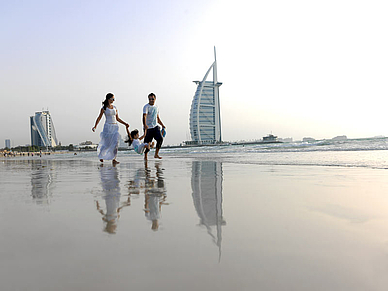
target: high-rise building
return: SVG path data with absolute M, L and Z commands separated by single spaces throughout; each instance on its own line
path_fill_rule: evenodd
M 214 47 L 214 54 L 215 60 L 206 73 L 202 81 L 194 81 L 197 85 L 197 89 L 192 102 L 190 113 L 190 131 L 193 144 L 214 144 L 222 142 L 221 133 L 221 119 L 220 112 L 219 87 L 223 84 L 217 81 L 217 70 L 216 51 Z M 206 81 L 211 70 L 213 71 L 213 81 Z
M 10 139 L 6 139 L 5 142 L 5 148 L 6 148 L 10 149 L 11 147 L 11 143 Z
M 30 117 L 31 133 L 31 145 L 43 147 L 54 147 L 58 145 L 58 143 L 52 118 L 49 111 L 43 111 L 39 112 L 35 112 L 35 115 Z

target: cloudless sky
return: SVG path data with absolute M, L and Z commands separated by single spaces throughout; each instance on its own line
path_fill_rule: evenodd
M 214 60 L 213 47 L 217 48 L 218 78 L 223 84 L 220 88 L 220 95 L 223 141 L 259 139 L 270 132 L 283 138 L 292 137 L 296 141 L 308 136 L 320 139 L 343 135 L 353 138 L 388 135 L 387 119 L 388 73 L 388 2 L 373 0 L 365 1 L 331 0 L 321 1 L 301 0 L 247 1 L 205 0 L 187 1 L 183 0 L 105 1 L 42 1 L 2 1 L 0 3 L 0 77 L 2 109 L 0 116 L 0 147 L 4 146 L 4 139 L 12 139 L 12 146 L 30 144 L 29 118 L 37 111 L 48 108 L 52 115 L 58 139 L 65 145 L 90 140 L 97 144 L 104 120 L 99 125 L 95 134 L 91 131 L 105 95 L 110 91 L 115 94 L 119 116 L 134 128 L 141 129 L 142 108 L 150 91 L 156 94 L 161 118 L 167 127 L 166 144 L 176 144 L 189 139 L 189 113 L 196 86 L 192 81 L 201 80 Z M 125 129 L 121 125 L 120 132 L 124 137 Z

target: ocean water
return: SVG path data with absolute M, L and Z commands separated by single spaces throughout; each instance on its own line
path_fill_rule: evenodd
M 388 169 L 388 138 L 371 138 L 367 139 L 325 140 L 310 142 L 276 143 L 261 144 L 239 145 L 207 146 L 200 147 L 162 148 L 161 154 L 167 158 L 186 159 L 186 158 L 205 159 L 216 159 L 220 161 L 234 163 L 266 165 L 320 166 L 343 167 L 354 167 L 384 169 Z M 80 152 L 75 157 L 73 153 L 60 155 L 44 156 L 43 159 L 85 159 L 96 160 L 96 152 Z M 120 151 L 118 157 L 141 157 L 132 151 Z M 152 152 L 149 155 L 152 161 Z
M 205 159 L 209 157 L 213 158 L 216 157 L 224 161 L 265 165 L 323 166 L 344 167 L 360 167 L 382 169 L 388 169 L 388 138 L 373 138 L 369 139 L 351 139 L 338 141 L 334 140 L 322 140 L 313 142 L 273 143 L 264 144 L 242 145 L 236 145 L 209 147 L 186 148 L 169 150 L 163 150 L 164 154 L 171 155 L 175 157 L 201 157 Z
M 225 162 L 258 164 L 265 165 L 283 165 L 351 167 L 360 167 L 382 169 L 388 169 L 388 138 L 385 137 L 381 138 L 371 138 L 339 140 L 320 140 L 313 142 L 271 143 L 263 144 L 233 145 L 190 147 L 172 148 L 162 147 L 161 155 L 172 158 L 180 158 L 217 159 Z M 85 159 L 96 160 L 96 152 L 78 152 L 76 156 L 74 153 L 47 156 L 43 156 L 43 159 L 64 159 L 68 160 Z M 119 151 L 118 158 L 123 157 L 131 156 L 140 157 L 132 151 Z M 148 155 L 152 161 L 152 152 Z M 28 157 L 22 157 L 21 159 L 31 159 Z

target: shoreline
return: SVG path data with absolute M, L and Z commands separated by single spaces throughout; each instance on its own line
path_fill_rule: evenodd
M 71 153 L 69 152 L 62 151 L 50 152 L 19 152 L 7 151 L 4 151 L 0 152 L 0 158 L 22 157 L 26 157 L 40 156 L 58 154 L 62 154 Z

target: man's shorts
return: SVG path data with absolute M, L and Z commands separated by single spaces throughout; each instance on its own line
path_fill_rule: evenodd
M 147 131 L 146 135 L 144 139 L 144 143 L 151 143 L 154 138 L 157 142 L 156 148 L 160 148 L 163 141 L 163 136 L 162 138 L 160 127 L 158 126 L 155 127 L 150 129 L 149 127 L 147 130 Z

